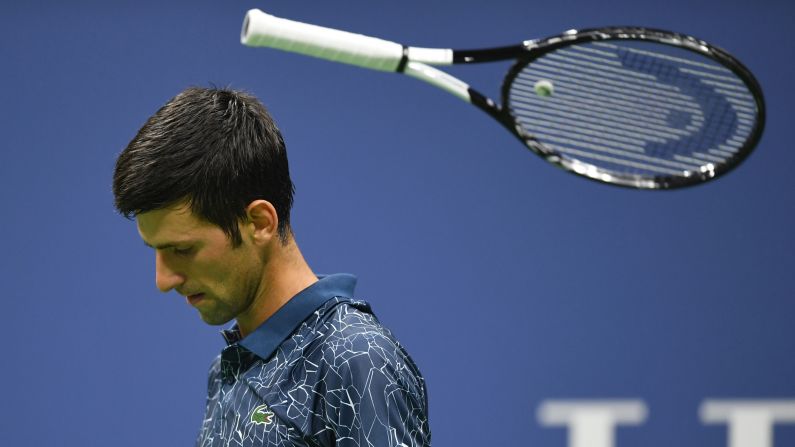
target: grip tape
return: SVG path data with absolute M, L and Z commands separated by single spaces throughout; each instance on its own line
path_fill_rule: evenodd
M 404 47 L 397 43 L 367 36 L 280 18 L 265 13 L 258 9 L 252 9 L 247 12 L 241 33 L 241 44 L 254 47 L 264 46 L 337 62 L 345 63 L 376 70 L 389 71 L 396 71 L 404 57 Z

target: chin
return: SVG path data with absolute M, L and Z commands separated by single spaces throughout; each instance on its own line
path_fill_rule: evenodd
M 219 325 L 223 325 L 232 321 L 233 317 L 230 317 L 219 315 L 202 313 L 200 312 L 201 319 L 206 323 L 210 325 L 218 326 Z

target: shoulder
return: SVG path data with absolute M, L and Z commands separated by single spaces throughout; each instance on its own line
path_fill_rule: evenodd
M 214 358 L 209 367 L 208 372 L 208 380 L 212 381 L 220 376 L 221 372 L 221 355 L 219 354 Z
M 372 313 L 369 306 L 365 302 L 357 301 L 344 301 L 335 304 L 327 314 L 322 325 L 320 341 L 323 352 L 329 356 L 330 364 L 339 365 L 364 355 L 376 355 L 387 360 L 403 356 L 402 347 L 394 336 Z
M 319 336 L 310 355 L 319 377 L 315 390 L 317 414 L 322 416 L 323 426 L 318 432 L 333 433 L 333 439 L 346 441 L 338 445 L 427 446 L 431 442 L 427 416 L 427 397 L 424 379 L 406 351 L 387 328 L 383 326 L 364 303 L 351 301 L 339 303 L 329 310 L 318 331 Z
M 216 394 L 220 388 L 221 380 L 221 356 L 219 355 L 214 358 L 211 364 L 208 371 L 207 380 L 207 393 L 209 399 Z
M 425 396 L 424 380 L 408 353 L 388 328 L 382 325 L 372 312 L 368 304 L 361 301 L 341 301 L 329 309 L 319 331 L 322 334 L 316 342 L 314 353 L 321 368 L 326 370 L 328 377 L 336 377 L 341 381 L 354 384 L 361 384 L 366 381 L 372 382 L 374 377 L 381 377 L 401 388 L 410 390 L 411 394 L 424 400 Z

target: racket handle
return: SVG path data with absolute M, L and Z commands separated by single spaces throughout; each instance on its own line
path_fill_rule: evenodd
M 241 33 L 241 43 L 251 47 L 264 46 L 329 60 L 377 70 L 390 71 L 396 70 L 403 56 L 403 45 L 376 38 L 280 18 L 265 13 L 258 9 L 251 9 L 246 14 Z

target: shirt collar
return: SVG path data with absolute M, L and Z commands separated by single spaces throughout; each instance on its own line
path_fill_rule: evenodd
M 335 274 L 326 276 L 318 276 L 319 280 L 297 294 L 286 303 L 250 334 L 241 339 L 240 333 L 237 325 L 230 329 L 221 332 L 228 344 L 236 343 L 264 359 L 269 358 L 276 350 L 295 330 L 306 319 L 316 310 L 330 299 L 337 297 L 352 299 L 357 279 L 354 275 L 346 274 Z

